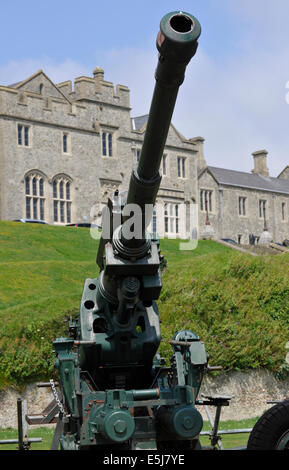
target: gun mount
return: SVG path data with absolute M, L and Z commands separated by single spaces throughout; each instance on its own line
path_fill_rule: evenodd
M 164 367 L 158 352 L 161 339 L 159 316 L 156 301 L 160 296 L 162 285 L 159 241 L 146 232 L 161 180 L 159 168 L 179 88 L 183 81 L 187 64 L 196 52 L 201 29 L 198 20 L 188 13 L 172 12 L 162 18 L 156 43 L 159 55 L 155 76 L 156 82 L 139 163 L 132 171 L 127 195 L 116 192 L 108 201 L 108 210 L 105 218 L 97 257 L 100 273 L 98 278 L 85 281 L 79 317 L 70 323 L 71 338 L 59 338 L 53 342 L 57 357 L 56 366 L 58 370 L 64 407 L 60 415 L 63 427 L 60 443 L 62 449 L 76 449 L 103 448 L 107 445 L 130 449 L 148 448 L 197 448 L 199 444 L 198 436 L 202 428 L 202 417 L 195 405 L 202 379 L 207 363 L 207 356 L 204 345 L 196 334 L 187 330 L 177 332 L 171 343 L 173 351 L 170 367 Z

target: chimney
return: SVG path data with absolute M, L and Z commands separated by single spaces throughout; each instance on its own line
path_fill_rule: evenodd
M 190 139 L 190 142 L 192 142 L 195 144 L 197 152 L 197 170 L 199 171 L 206 167 L 207 165 L 204 155 L 204 152 L 203 147 L 205 139 L 202 137 L 195 137 Z
M 262 150 L 252 153 L 254 160 L 254 168 L 251 173 L 257 174 L 264 177 L 269 177 L 269 171 L 267 165 L 267 156 L 268 152 L 265 150 Z
M 96 92 L 101 92 L 101 83 L 104 79 L 104 71 L 102 68 L 96 67 L 93 71 L 93 75 L 95 83 Z

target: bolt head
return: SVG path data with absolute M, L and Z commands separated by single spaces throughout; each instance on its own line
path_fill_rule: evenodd
M 125 421 L 119 419 L 115 422 L 114 427 L 115 432 L 119 434 L 124 433 L 126 429 L 126 425 Z
M 193 426 L 193 421 L 191 417 L 187 416 L 187 418 L 186 416 L 183 422 L 183 427 L 187 430 L 191 429 Z

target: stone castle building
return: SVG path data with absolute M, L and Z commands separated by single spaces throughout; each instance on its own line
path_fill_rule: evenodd
M 91 208 L 106 203 L 108 194 L 116 189 L 127 190 L 132 167 L 139 158 L 148 115 L 131 118 L 130 93 L 128 87 L 105 81 L 103 69 L 95 68 L 92 78 L 84 76 L 55 85 L 42 70 L 22 81 L 8 86 L 0 86 L 0 219 L 11 220 L 23 218 L 44 220 L 52 224 L 64 224 L 91 221 Z M 288 237 L 289 166 L 276 178 L 270 178 L 266 166 L 266 151 L 254 153 L 255 165 L 254 172 L 249 174 L 207 166 L 203 152 L 203 137 L 185 139 L 171 123 L 161 166 L 162 180 L 151 228 L 162 236 L 188 238 L 191 228 L 188 222 L 189 207 L 193 201 L 199 204 L 199 234 L 208 218 L 217 238 L 233 238 L 247 244 L 249 233 L 259 236 L 264 227 L 264 215 L 276 242 Z
M 273 241 L 281 243 L 289 237 L 289 166 L 285 168 L 277 178 L 270 177 L 267 165 L 267 150 L 262 150 L 253 153 L 254 163 L 254 169 L 249 173 L 207 166 L 201 170 L 198 177 L 199 185 L 199 221 L 201 228 L 206 222 L 207 213 L 210 224 L 219 238 L 226 238 L 233 239 L 241 244 L 249 244 L 249 236 L 254 235 L 258 240 L 265 228 L 270 232 Z
M 69 81 L 56 85 L 41 70 L 25 80 L 9 86 L 0 86 L 0 218 L 7 220 L 23 218 L 43 219 L 49 223 L 60 224 L 89 221 L 91 208 L 97 203 L 106 203 L 108 193 L 115 189 L 127 189 L 132 167 L 137 161 L 143 140 L 147 116 L 131 118 L 129 89 L 125 86 L 113 84 L 104 80 L 103 70 L 98 68 L 93 71 L 93 78 L 83 76 L 76 79 L 73 84 Z M 198 139 L 186 140 L 171 124 L 162 161 L 162 181 L 158 196 L 158 211 L 153 220 L 159 219 L 158 229 L 169 235 L 186 236 L 184 207 L 186 202 L 197 199 L 197 158 L 200 146 Z

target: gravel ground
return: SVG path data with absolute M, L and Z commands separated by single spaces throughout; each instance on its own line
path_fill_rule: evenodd
M 207 375 L 202 385 L 199 398 L 203 395 L 219 395 L 232 396 L 229 407 L 222 407 L 221 420 L 238 420 L 260 416 L 264 411 L 274 405 L 266 403 L 269 400 L 283 400 L 289 397 L 289 379 L 282 381 L 277 381 L 273 374 L 267 371 L 252 371 L 247 373 L 239 372 L 223 373 L 215 377 Z M 15 389 L 10 388 L 4 391 L 0 392 L 0 428 L 17 427 L 17 398 L 21 397 L 23 400 L 27 400 L 27 404 L 28 414 L 39 414 L 48 405 L 53 398 L 52 391 L 48 388 L 39 388 L 34 384 L 30 384 L 25 390 L 20 392 Z M 198 407 L 206 421 L 207 417 L 203 407 Z M 210 412 L 214 416 L 214 407 L 209 407 Z

